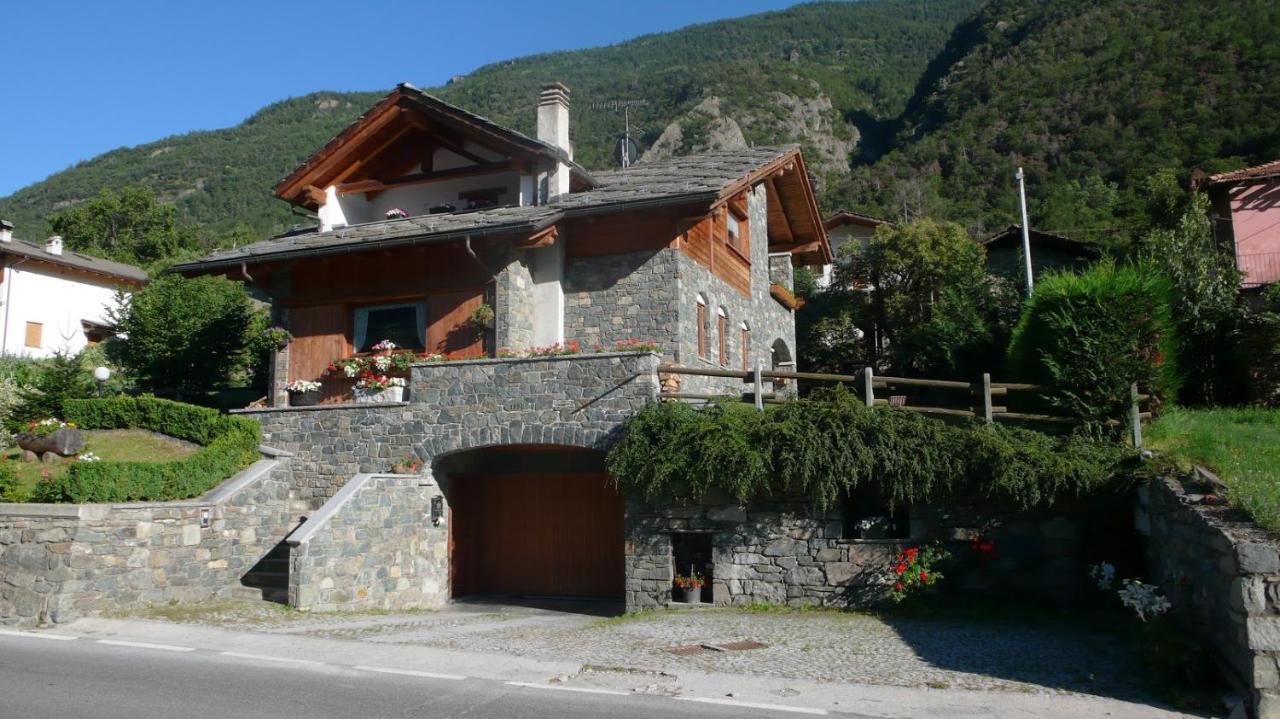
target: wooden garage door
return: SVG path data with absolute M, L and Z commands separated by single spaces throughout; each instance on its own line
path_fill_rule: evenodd
M 623 499 L 605 475 L 518 476 L 469 476 L 449 478 L 451 538 L 451 575 L 454 597 L 477 594 L 619 598 L 623 595 Z

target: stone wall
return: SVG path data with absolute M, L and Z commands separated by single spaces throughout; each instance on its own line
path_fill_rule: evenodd
M 432 498 L 443 496 L 434 481 L 426 477 L 395 475 L 360 475 L 287 540 L 292 547 L 290 563 L 289 604 L 299 609 L 320 611 L 391 610 L 436 608 L 448 600 L 448 532 L 443 523 L 435 527 L 430 518 Z
M 385 406 L 351 405 L 240 411 L 262 422 L 264 442 L 296 454 L 295 492 L 317 508 L 355 474 L 388 471 L 393 462 L 412 452 L 429 465 L 434 458 L 453 451 L 497 445 L 524 444 L 551 444 L 597 449 L 609 448 L 624 421 L 656 398 L 658 355 L 609 353 L 522 359 L 490 359 L 417 365 L 412 368 L 408 403 Z
M 91 505 L 0 504 L 0 623 L 63 622 L 91 612 L 136 608 L 171 602 L 194 602 L 230 595 L 253 565 L 285 537 L 295 523 L 289 502 L 290 474 L 286 459 L 261 460 L 201 500 L 147 504 Z
M 565 338 L 580 341 L 585 348 L 598 343 L 610 347 L 617 341 L 632 339 L 659 342 L 663 356 L 673 357 L 677 349 L 676 266 L 679 249 L 664 249 L 618 255 L 566 258 L 564 283 L 565 301 Z
M 1172 602 L 1173 616 L 1216 652 L 1233 683 L 1250 698 L 1256 718 L 1280 719 L 1280 544 L 1231 508 L 1205 502 L 1203 493 L 1186 491 L 1180 481 L 1156 478 L 1140 488 L 1136 524 L 1147 537 L 1148 572 Z

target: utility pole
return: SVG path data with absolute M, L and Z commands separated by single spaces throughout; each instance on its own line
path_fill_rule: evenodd
M 1026 290 L 1028 298 L 1032 295 L 1034 282 L 1032 265 L 1030 239 L 1025 188 L 1025 175 L 1022 167 L 1018 167 L 1016 175 L 1019 187 L 1021 218 L 1021 225 L 1023 240 L 1024 259 L 1026 279 Z

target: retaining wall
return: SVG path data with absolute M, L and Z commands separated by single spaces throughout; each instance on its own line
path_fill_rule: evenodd
M 1248 697 L 1258 719 L 1280 719 L 1280 545 L 1232 508 L 1206 500 L 1204 494 L 1186 491 L 1182 483 L 1174 479 L 1155 479 L 1139 490 L 1137 517 L 1138 529 L 1148 536 L 1147 551 L 1149 573 L 1173 604 L 1173 616 L 1216 652 L 1233 683 Z
M 145 504 L 0 504 L 0 624 L 63 622 L 94 612 L 136 608 L 171 602 L 195 602 L 229 595 L 239 586 L 239 579 L 295 526 L 289 508 L 290 475 L 287 458 L 263 459 L 199 500 Z
M 364 474 L 356 477 L 288 538 L 290 557 L 289 603 L 297 609 L 318 611 L 391 610 L 435 608 L 448 602 L 448 532 L 443 522 L 434 526 L 430 516 L 432 499 L 443 495 L 430 477 Z

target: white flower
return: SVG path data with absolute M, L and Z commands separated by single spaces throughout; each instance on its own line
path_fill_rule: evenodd
M 355 363 L 348 363 L 343 366 L 343 373 L 349 378 L 354 378 L 358 376 L 360 369 Z
M 79 461 L 92 462 L 101 461 L 99 457 L 95 454 L 91 452 L 87 452 L 78 456 L 77 458 Z
M 373 361 L 375 366 L 379 372 L 385 372 L 391 365 L 391 356 L 376 356 Z
M 1146 621 L 1148 615 L 1155 616 L 1163 614 L 1171 609 L 1171 604 L 1168 599 L 1160 594 L 1158 587 L 1133 579 L 1125 579 L 1123 588 L 1117 592 L 1123 604 L 1133 610 L 1141 621 Z
M 317 381 L 301 380 L 296 380 L 286 385 L 286 390 L 290 392 L 299 393 L 318 391 L 321 387 L 321 383 Z
M 391 377 L 386 380 L 387 387 L 402 387 L 406 385 L 405 379 L 401 377 Z

